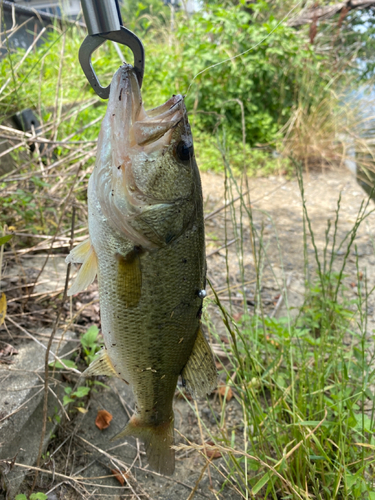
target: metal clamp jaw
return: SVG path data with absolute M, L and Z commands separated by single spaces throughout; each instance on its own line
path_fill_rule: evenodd
M 83 12 L 89 34 L 81 45 L 79 52 L 79 60 L 83 71 L 87 79 L 94 90 L 101 98 L 106 99 L 109 97 L 110 87 L 102 87 L 92 65 L 91 56 L 95 49 L 96 49 L 107 40 L 110 40 L 129 47 L 133 54 L 134 58 L 134 62 L 133 66 L 138 78 L 139 85 L 141 88 L 144 71 L 144 48 L 142 43 L 136 35 L 122 25 L 122 20 L 117 0 L 81 0 Z

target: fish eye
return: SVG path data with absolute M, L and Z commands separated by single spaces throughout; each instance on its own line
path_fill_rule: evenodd
M 177 146 L 176 151 L 177 157 L 182 161 L 186 161 L 190 160 L 193 155 L 193 147 L 192 145 L 188 145 L 183 141 L 181 141 Z

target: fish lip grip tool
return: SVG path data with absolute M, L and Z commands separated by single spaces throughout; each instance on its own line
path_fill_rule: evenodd
M 103 87 L 100 83 L 98 78 L 92 65 L 91 56 L 94 51 L 107 40 L 113 41 L 129 47 L 133 54 L 134 58 L 134 62 L 133 66 L 138 80 L 139 86 L 141 89 L 144 72 L 144 64 L 145 58 L 143 45 L 139 38 L 132 32 L 122 25 L 122 20 L 118 4 L 118 0 L 81 0 L 82 8 L 88 31 L 88 35 L 83 42 L 79 51 L 79 60 L 83 71 L 88 81 L 96 93 L 103 99 L 108 99 L 110 90 L 110 85 Z

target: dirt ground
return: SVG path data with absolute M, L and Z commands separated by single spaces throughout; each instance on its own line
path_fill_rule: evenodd
M 243 497 L 227 480 L 227 465 L 224 459 L 219 457 L 205 470 L 206 460 L 195 451 L 177 451 L 177 467 L 173 478 L 166 478 L 148 470 L 141 447 L 135 440 L 129 439 L 124 443 L 110 442 L 111 438 L 123 428 L 133 409 L 134 399 L 128 387 L 120 381 L 103 378 L 102 382 L 108 387 L 98 387 L 86 402 L 84 414 L 72 408 L 70 421 L 63 419 L 48 447 L 48 453 L 43 468 L 51 474 L 41 474 L 38 485 L 39 490 L 48 492 L 48 500 L 88 498 L 98 499 L 143 498 L 171 500 L 210 498 L 235 499 Z M 283 177 L 250 179 L 250 197 L 255 227 L 263 236 L 264 257 L 261 296 L 266 314 L 285 315 L 288 308 L 298 307 L 303 303 L 304 280 L 303 226 L 301 196 L 297 180 Z M 233 225 L 229 209 L 210 215 L 225 204 L 224 176 L 204 172 L 202 176 L 206 221 L 208 276 L 224 304 L 232 307 L 232 314 L 242 314 L 244 298 L 238 287 L 242 279 L 246 284 L 246 303 L 251 313 L 254 304 L 255 274 L 248 219 L 244 218 L 241 225 L 239 202 L 234 204 L 236 219 Z M 334 220 L 338 197 L 342 194 L 337 240 L 341 241 L 352 228 L 365 195 L 349 172 L 329 171 L 304 175 L 305 194 L 319 255 L 323 255 L 327 219 Z M 63 261 L 65 250 L 61 249 L 60 253 L 55 253 L 44 273 L 39 276 L 39 288 L 34 287 L 35 300 L 29 299 L 27 315 L 22 317 L 18 296 L 17 286 L 24 285 L 20 271 L 30 280 L 38 276 L 40 255 L 36 257 L 29 254 L 5 255 L 7 266 L 3 277 L 4 291 L 10 299 L 8 314 L 17 323 L 37 336 L 35 317 L 45 326 L 51 326 L 51 311 L 44 313 L 45 306 L 40 298 L 61 291 L 65 274 Z M 197 402 L 203 425 L 198 426 L 194 403 L 181 397 L 177 390 L 175 401 L 176 444 L 191 442 L 199 445 L 222 432 L 229 436 L 233 429 L 239 437 L 243 431 L 240 405 L 234 396 L 227 405 L 220 425 L 221 399 L 217 393 L 209 398 L 213 412 L 204 400 Z M 357 252 L 353 246 L 348 258 L 345 281 L 350 294 L 356 295 L 356 259 L 370 287 L 375 283 L 375 260 L 372 236 L 374 232 L 375 216 L 372 212 L 359 228 L 356 240 Z M 76 332 L 81 333 L 91 324 L 99 324 L 99 313 L 96 284 L 72 302 L 73 312 L 83 309 L 76 321 Z M 26 340 L 8 320 L 5 328 L 0 329 L 0 340 L 20 349 Z M 217 307 L 208 299 L 206 313 L 221 336 L 226 335 Z M 95 418 L 99 409 L 105 409 L 114 416 L 109 428 L 101 431 L 95 426 Z M 17 365 L 17 355 L 12 355 L 13 364 L 0 364 L 0 387 L 7 370 L 23 369 Z M 313 246 L 308 242 L 309 271 L 313 274 L 316 268 Z M 369 333 L 374 327 L 374 302 L 371 298 L 368 305 Z M 126 471 L 131 465 L 122 487 L 112 471 Z M 345 254 L 345 247 L 335 252 L 336 266 L 340 265 Z M 59 383 L 76 383 L 77 377 L 66 373 Z M 26 492 L 33 476 L 29 475 L 24 479 L 20 492 Z M 239 260 L 240 241 L 243 246 L 243 258 Z M 22 464 L 22 451 L 15 461 Z M 288 293 L 280 299 L 281 292 L 285 288 Z M 227 282 L 229 282 L 232 294 L 229 298 Z M 209 299 L 213 293 L 207 288 Z M 373 209 L 372 201 L 368 211 Z

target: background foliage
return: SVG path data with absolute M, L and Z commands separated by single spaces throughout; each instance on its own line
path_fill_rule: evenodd
M 289 27 L 287 21 L 300 10 L 293 11 L 294 2 L 267 2 L 227 1 L 202 2 L 200 10 L 190 15 L 182 8 L 172 10 L 160 0 L 129 0 L 123 4 L 123 23 L 138 34 L 144 43 L 146 52 L 146 67 L 143 91 L 144 100 L 149 108 L 158 105 L 173 93 L 184 93 L 195 132 L 196 148 L 202 169 L 221 169 L 221 156 L 216 147 L 217 140 L 224 143 L 234 167 L 243 167 L 243 157 L 238 157 L 238 143 L 246 142 L 246 165 L 249 171 L 263 174 L 273 170 L 287 170 L 288 164 L 275 159 L 274 149 L 289 154 L 288 142 L 291 138 L 293 146 L 303 156 L 311 156 L 311 150 L 303 151 L 300 147 L 307 135 L 296 126 L 296 115 L 318 122 L 318 130 L 332 139 L 332 124 L 342 112 L 338 96 L 368 81 L 373 72 L 372 52 L 374 27 L 372 17 L 360 9 L 310 26 Z M 64 34 L 58 28 L 45 36 L 45 44 L 28 54 L 19 69 L 15 70 L 25 52 L 21 50 L 0 61 L 0 77 L 3 81 L 12 74 L 12 81 L 0 97 L 0 107 L 3 117 L 27 106 L 38 110 L 44 122 L 51 118 L 51 109 L 57 100 L 70 105 L 94 95 L 83 75 L 77 60 L 77 53 L 85 33 L 71 26 Z M 81 132 L 82 127 L 104 114 L 100 105 L 87 107 L 72 120 L 59 126 L 58 137 L 76 131 L 75 140 L 97 138 L 100 122 Z M 119 62 L 119 56 L 111 43 L 107 43 L 94 54 L 94 66 L 102 81 L 108 83 Z M 322 117 L 314 115 L 322 101 L 328 101 L 329 113 L 322 126 Z M 318 162 L 325 161 L 333 155 L 318 151 Z M 334 159 L 343 154 L 341 150 L 333 154 Z M 125 50 L 126 59 L 132 61 L 131 55 Z M 322 139 L 314 137 L 316 143 Z

